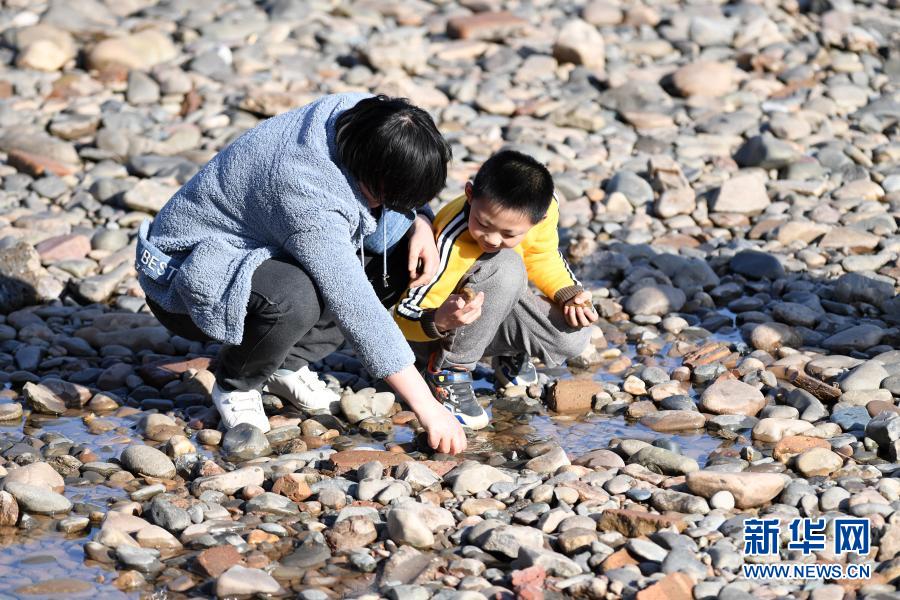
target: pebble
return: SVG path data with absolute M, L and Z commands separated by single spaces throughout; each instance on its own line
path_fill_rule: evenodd
M 25 512 L 42 515 L 49 515 L 67 513 L 71 510 L 73 505 L 66 497 L 43 486 L 36 486 L 18 482 L 7 482 L 5 486 L 5 491 L 9 492 L 15 499 L 20 509 Z
M 768 504 L 781 492 L 786 483 L 784 478 L 781 474 L 748 472 L 733 473 L 705 470 L 700 470 L 688 474 L 686 480 L 689 489 L 694 493 L 702 496 L 710 500 L 719 493 L 724 491 L 730 494 L 733 505 L 741 509 L 755 508 Z
M 62 493 L 65 487 L 65 483 L 63 478 L 50 464 L 43 462 L 36 462 L 9 470 L 3 480 L 3 484 L 18 483 L 26 484 L 30 486 L 41 487 L 53 492 Z
M 701 396 L 699 407 L 703 410 L 715 414 L 733 414 L 749 416 L 756 416 L 765 405 L 766 399 L 758 389 L 741 381 L 733 379 L 727 379 L 713 384 L 706 389 Z
M 246 423 L 242 423 L 227 431 L 221 440 L 221 447 L 224 454 L 230 461 L 244 461 L 271 454 L 272 450 L 266 435 L 255 426 Z
M 215 586 L 215 592 L 218 597 L 227 597 L 239 595 L 262 594 L 277 594 L 281 591 L 281 587 L 273 577 L 260 569 L 244 567 L 240 565 L 234 565 L 217 578 Z
M 843 459 L 836 453 L 825 448 L 812 448 L 799 455 L 796 459 L 796 469 L 806 477 L 823 476 L 828 476 L 840 469 L 843 464 Z
M 120 461 L 123 467 L 138 476 L 143 475 L 157 478 L 168 479 L 174 478 L 176 470 L 171 460 L 162 452 L 149 446 L 141 445 L 134 445 L 125 449 L 120 457 Z

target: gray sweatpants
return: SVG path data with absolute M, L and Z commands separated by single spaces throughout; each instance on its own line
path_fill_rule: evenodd
M 419 361 L 425 364 L 432 352 L 437 352 L 434 368 L 462 367 L 471 370 L 483 356 L 512 356 L 523 354 L 539 359 L 548 366 L 557 366 L 567 359 L 581 353 L 590 341 L 590 328 L 573 328 L 566 323 L 562 310 L 547 298 L 535 294 L 528 287 L 527 274 L 523 260 L 514 250 L 506 249 L 491 255 L 483 255 L 457 284 L 457 290 L 464 286 L 470 287 L 475 293 L 484 292 L 485 297 L 481 316 L 473 323 L 456 329 L 448 337 L 431 342 L 411 344 Z

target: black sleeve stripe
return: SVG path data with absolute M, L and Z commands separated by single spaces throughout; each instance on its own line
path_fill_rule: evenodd
M 565 268 L 568 274 L 574 283 L 574 285 L 582 285 L 578 279 L 577 279 L 568 262 L 563 254 L 561 250 L 558 250 L 560 257 Z
M 574 283 L 574 285 L 582 285 L 576 277 L 564 255 L 561 250 L 558 249 L 559 254 L 563 264 L 568 274 Z M 561 202 L 558 193 L 555 188 L 553 194 L 553 199 L 561 209 Z

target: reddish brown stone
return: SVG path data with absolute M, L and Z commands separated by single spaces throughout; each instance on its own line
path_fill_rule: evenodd
M 184 97 L 182 101 L 180 115 L 184 117 L 196 111 L 203 105 L 203 97 L 192 88 Z
M 496 12 L 486 12 L 452 18 L 447 22 L 447 33 L 449 37 L 460 39 L 478 39 L 501 40 L 511 34 L 523 28 L 528 22 L 506 11 L 498 11 Z
M 213 461 L 208 460 L 201 464 L 198 474 L 199 477 L 206 477 L 214 475 L 219 475 L 225 473 L 223 468 Z
M 244 562 L 240 554 L 234 546 L 229 545 L 218 546 L 205 550 L 198 555 L 196 559 L 198 564 L 206 574 L 212 577 L 217 577 L 234 565 L 241 564 L 243 566 Z
M 392 420 L 393 424 L 398 425 L 404 425 L 417 418 L 414 412 L 410 411 L 401 411 L 392 416 Z
M 93 451 L 89 449 L 85 449 L 76 457 L 83 463 L 100 461 L 100 457 L 93 452 Z
M 258 529 L 253 529 L 248 535 L 246 539 L 247 543 L 254 545 L 267 542 L 273 543 L 278 541 L 279 537 Z
M 106 86 L 113 86 L 119 84 L 123 84 L 127 82 L 128 74 L 128 68 L 122 65 L 114 64 L 107 64 L 98 70 L 96 79 Z
M 447 461 L 425 460 L 426 461 L 419 461 L 440 477 L 442 477 L 458 465 L 460 463 L 451 460 Z
M 65 260 L 84 258 L 91 250 L 91 245 L 90 241 L 86 236 L 78 234 L 69 234 L 54 237 L 43 241 L 37 244 L 35 248 L 44 262 L 53 262 Z
M 638 561 L 628 553 L 626 549 L 622 548 L 614 552 L 605 559 L 602 564 L 604 572 L 630 565 L 637 565 Z
M 677 410 L 666 410 L 655 413 L 646 415 L 640 420 L 641 424 L 657 432 L 671 432 L 689 430 L 703 428 L 706 421 L 702 414 L 695 411 Z
M 548 404 L 551 410 L 558 412 L 585 412 L 591 410 L 594 395 L 602 391 L 602 387 L 598 382 L 588 379 L 570 379 L 558 381 L 551 391 Z
M 545 568 L 539 565 L 535 565 L 524 569 L 513 571 L 511 575 L 511 583 L 516 594 L 518 600 L 543 600 L 543 588 L 546 575 Z
M 73 166 L 42 156 L 19 150 L 12 150 L 8 152 L 7 163 L 20 171 L 28 174 L 34 177 L 40 177 L 49 172 L 60 177 L 62 177 L 73 174 L 76 170 Z
M 294 502 L 303 502 L 311 496 L 312 492 L 304 476 L 300 474 L 289 474 L 281 477 L 273 483 L 272 492 L 278 494 L 285 496 Z
M 5 80 L 0 80 L 0 99 L 10 98 L 13 94 L 14 89 L 11 83 Z
M 182 374 L 190 369 L 199 370 L 210 370 L 211 363 L 211 359 L 207 357 L 201 357 L 182 361 L 163 360 L 144 365 L 138 368 L 138 373 L 145 383 L 154 387 L 161 388 L 170 382 L 181 378 Z
M 814 448 L 823 448 L 830 449 L 831 445 L 824 439 L 809 436 L 797 435 L 791 435 L 783 438 L 776 444 L 773 450 L 773 458 L 779 462 L 786 463 L 791 458 L 807 450 Z
M 669 233 L 654 239 L 651 243 L 652 246 L 674 248 L 672 249 L 689 248 L 694 248 L 699 247 L 700 243 L 698 240 L 688 235 L 675 233 Z
M 660 581 L 638 592 L 637 596 L 637 600 L 692 600 L 693 596 L 692 593 L 694 582 L 686 573 L 675 572 L 667 575 Z
M 390 468 L 398 465 L 402 462 L 413 460 L 408 455 L 382 451 L 349 450 L 334 453 L 329 458 L 334 470 L 338 474 L 342 474 L 354 470 L 363 464 L 373 461 L 378 461 L 386 468 Z
M 661 515 L 626 509 L 606 509 L 598 522 L 598 530 L 603 531 L 617 531 L 628 537 L 636 537 L 648 535 L 664 529 L 673 527 L 680 532 L 687 526 L 682 518 L 665 515 Z
M 308 449 L 315 449 L 320 448 L 326 445 L 327 441 L 318 436 L 301 436 L 301 440 L 306 444 Z
M 895 412 L 900 413 L 900 407 L 896 406 L 891 402 L 884 400 L 872 400 L 866 404 L 866 408 L 870 416 L 874 417 L 884 412 Z

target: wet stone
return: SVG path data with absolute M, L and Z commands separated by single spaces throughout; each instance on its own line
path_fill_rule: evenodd
M 254 426 L 246 423 L 242 423 L 227 431 L 223 437 L 221 445 L 224 454 L 230 461 L 244 461 L 273 453 L 271 447 L 264 433 Z
M 20 510 L 34 514 L 47 515 L 66 513 L 72 509 L 72 503 L 65 497 L 44 487 L 15 482 L 5 483 L 5 490 L 13 496 L 18 504 Z

